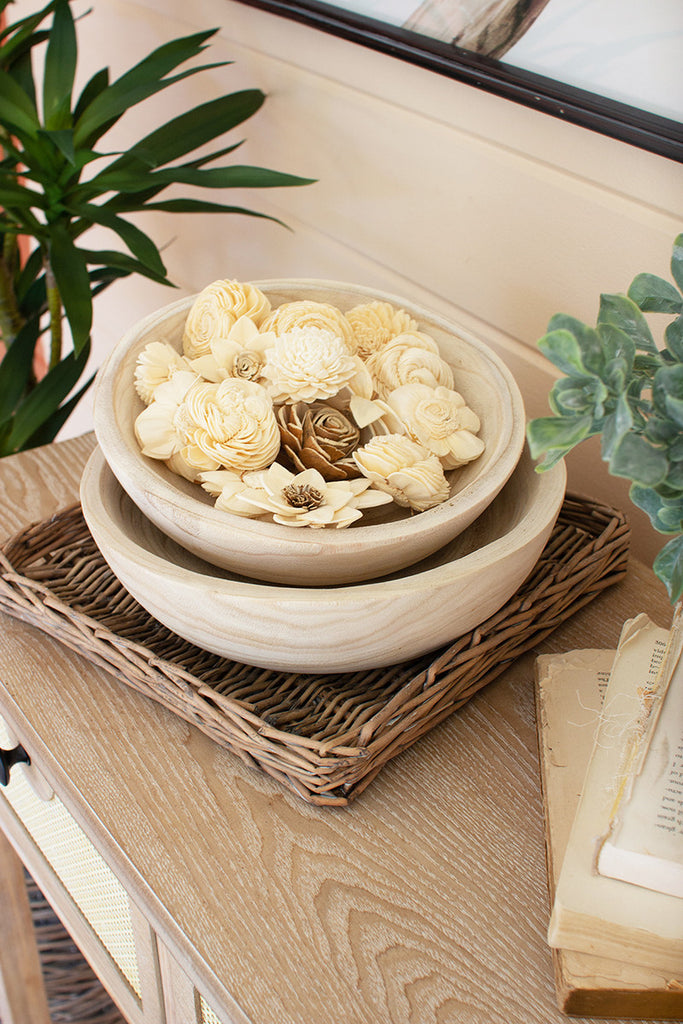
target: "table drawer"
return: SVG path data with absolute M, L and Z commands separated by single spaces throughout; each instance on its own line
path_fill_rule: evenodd
M 163 1016 L 155 938 L 119 880 L 59 797 L 51 791 L 33 763 L 29 765 L 17 764 L 12 768 L 8 786 L 0 788 L 0 822 L 25 865 L 126 1018 L 133 1024 L 163 1024 Z M 16 738 L 0 716 L 0 747 L 10 749 L 16 745 Z

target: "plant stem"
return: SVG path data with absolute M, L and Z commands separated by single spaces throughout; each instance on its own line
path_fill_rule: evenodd
M 0 336 L 8 346 L 22 325 L 22 320 L 18 307 L 14 290 L 14 278 L 13 269 L 16 258 L 17 244 L 15 235 L 5 234 L 3 241 L 3 250 L 0 259 Z
M 46 291 L 50 323 L 50 350 L 49 369 L 53 368 L 59 364 L 62 354 L 62 306 L 61 297 L 51 265 L 50 260 L 45 257 Z

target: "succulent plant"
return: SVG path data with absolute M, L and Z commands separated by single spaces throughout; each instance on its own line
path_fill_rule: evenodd
M 534 419 L 528 424 L 527 435 L 533 458 L 541 458 L 536 470 L 547 470 L 581 442 L 595 435 L 601 435 L 601 454 L 612 475 L 631 480 L 630 497 L 636 506 L 646 512 L 655 531 L 671 537 L 655 558 L 653 569 L 667 588 L 672 604 L 683 596 L 683 233 L 674 241 L 671 270 L 675 285 L 654 274 L 642 273 L 636 276 L 625 294 L 602 294 L 595 328 L 563 313 L 552 317 L 547 332 L 537 345 L 564 375 L 554 383 L 548 399 L 553 415 Z M 656 344 L 646 314 L 667 314 L 662 348 Z

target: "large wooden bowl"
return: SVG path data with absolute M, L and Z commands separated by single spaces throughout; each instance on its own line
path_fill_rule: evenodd
M 374 581 L 336 587 L 305 588 L 255 582 L 209 565 L 181 547 L 147 520 L 114 478 L 99 448 L 95 450 L 82 477 L 81 500 L 86 521 L 105 559 L 130 593 L 158 620 L 184 638 L 208 650 L 240 662 L 277 670 L 319 673 L 362 670 L 396 663 L 438 648 L 475 627 L 504 605 L 529 574 L 541 553 L 563 501 L 565 486 L 564 464 L 542 475 L 536 474 L 526 449 L 508 484 L 475 522 L 444 548 L 418 564 Z
M 481 418 L 485 451 L 478 460 L 448 474 L 452 497 L 431 510 L 412 515 L 393 503 L 372 511 L 351 527 L 343 530 L 298 529 L 240 517 L 214 508 L 212 499 L 199 487 L 173 474 L 163 463 L 142 456 L 134 434 L 134 421 L 144 406 L 132 386 L 137 355 L 151 341 L 164 340 L 181 349 L 182 329 L 193 298 L 185 298 L 145 318 L 126 333 L 100 369 L 94 390 L 94 427 L 101 449 L 123 488 L 151 521 L 184 547 L 210 563 L 260 580 L 307 585 L 329 585 L 374 578 L 416 562 L 444 545 L 476 519 L 509 479 L 524 446 L 525 418 L 522 397 L 509 369 L 486 345 L 451 322 L 396 297 L 360 287 L 320 281 L 257 282 L 274 306 L 303 297 L 334 304 L 345 311 L 357 304 L 381 298 L 407 310 L 438 343 L 442 357 L 453 366 L 456 388 Z

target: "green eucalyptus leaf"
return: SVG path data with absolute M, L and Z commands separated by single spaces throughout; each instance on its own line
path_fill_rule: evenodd
M 622 439 L 633 427 L 633 417 L 630 405 L 625 394 L 621 394 L 617 400 L 614 411 L 605 417 L 602 433 L 601 450 L 603 460 L 610 461 L 616 447 Z
M 661 278 L 652 274 L 644 273 L 636 276 L 627 292 L 629 296 L 644 312 L 659 312 L 679 314 L 683 311 L 683 297 L 673 285 Z
M 544 456 L 543 462 L 539 468 L 547 469 L 563 458 L 572 448 L 591 435 L 593 420 L 591 416 L 580 417 L 544 417 L 533 419 L 527 424 L 527 438 L 532 458 L 538 459 Z
M 51 130 L 58 130 L 70 127 L 71 109 L 71 99 L 77 63 L 77 41 L 71 8 L 68 0 L 61 0 L 56 5 L 46 53 L 43 78 L 43 113 L 46 129 Z
M 683 596 L 683 535 L 671 540 L 663 547 L 654 560 L 653 568 L 656 574 L 665 584 L 672 604 L 678 603 Z
M 561 328 L 552 331 L 540 338 L 537 344 L 542 353 L 559 369 L 569 376 L 578 376 L 583 379 L 588 373 L 583 360 L 583 353 L 579 341 L 573 332 L 567 329 Z
M 670 418 L 679 429 L 683 430 L 683 364 L 677 364 L 672 366 L 662 367 L 655 376 L 653 386 L 653 399 L 655 407 L 666 417 Z
M 680 291 L 683 292 L 683 232 L 676 237 L 674 241 L 671 264 L 671 269 L 672 275 Z
M 634 483 L 629 490 L 629 497 L 635 506 L 647 514 L 654 529 L 661 533 L 670 532 L 667 526 L 660 516 L 666 511 L 667 506 L 665 500 L 655 489 Z
M 88 344 L 92 323 L 92 300 L 85 255 L 74 244 L 65 225 L 61 222 L 52 225 L 50 231 L 50 262 L 71 331 L 75 351 L 78 356 Z
M 641 310 L 635 302 L 626 295 L 618 294 L 602 294 L 600 298 L 600 306 L 598 318 L 598 325 L 610 325 L 629 337 L 636 348 L 656 354 L 657 349 L 648 324 Z
M 604 404 L 608 396 L 608 391 L 600 379 L 594 376 L 582 376 L 575 375 L 569 378 L 564 378 L 554 382 L 549 398 L 551 409 L 558 415 L 576 416 L 585 414 L 590 415 L 592 419 L 601 419 L 604 414 Z
M 668 324 L 665 330 L 665 339 L 667 348 L 677 362 L 683 363 L 683 316 L 679 316 Z
M 668 460 L 663 451 L 652 446 L 642 435 L 627 432 L 614 446 L 609 462 L 609 469 L 612 475 L 626 478 L 647 487 L 655 487 L 666 478 L 668 467 Z

